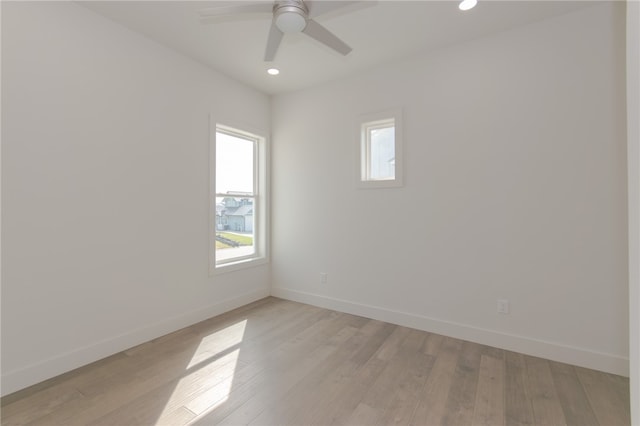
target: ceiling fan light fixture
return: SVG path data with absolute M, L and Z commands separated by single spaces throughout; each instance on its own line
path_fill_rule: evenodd
M 301 32 L 306 26 L 306 21 L 305 17 L 296 11 L 284 11 L 276 15 L 275 20 L 275 25 L 284 33 L 290 33 Z
M 477 0 L 462 0 L 459 5 L 459 9 L 463 11 L 466 11 L 471 9 L 477 5 Z
M 315 0 L 310 0 L 306 3 L 302 0 L 255 0 L 246 4 L 217 7 L 202 10 L 199 15 L 204 18 L 254 14 L 256 13 L 267 14 L 271 13 L 272 17 L 265 50 L 264 61 L 268 63 L 273 62 L 285 33 L 302 33 L 342 55 L 347 55 L 352 49 L 343 41 L 323 26 L 314 20 L 316 16 L 344 7 L 353 3 L 363 3 L 370 0 L 343 1 Z M 312 7 L 312 14 L 307 3 Z

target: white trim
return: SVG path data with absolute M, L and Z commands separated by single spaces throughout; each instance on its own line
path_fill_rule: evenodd
M 601 353 L 582 348 L 574 347 L 554 342 L 549 342 L 448 321 L 437 319 L 415 314 L 396 311 L 374 306 L 362 304 L 316 294 L 281 288 L 274 287 L 271 292 L 272 296 L 378 320 L 478 343 L 556 361 L 624 376 L 629 376 L 629 359 L 611 354 Z
M 640 3 L 636 1 L 627 1 L 626 8 L 626 81 L 627 103 L 627 155 L 628 187 L 628 222 L 629 266 L 629 335 L 631 424 L 640 426 L 640 118 Z
M 370 114 L 360 115 L 357 120 L 357 129 L 356 182 L 357 187 L 362 189 L 381 188 L 391 188 L 403 186 L 403 176 L 404 172 L 403 157 L 403 122 L 401 109 L 394 109 Z M 394 179 L 378 180 L 368 180 L 364 178 L 368 173 L 368 150 L 364 148 L 366 137 L 364 133 L 366 127 L 382 122 L 389 122 L 392 121 L 394 126 L 395 160 L 395 168 Z
M 250 292 L 192 311 L 174 316 L 156 323 L 147 325 L 120 335 L 105 339 L 79 349 L 64 353 L 20 369 L 8 372 L 2 374 L 2 396 L 6 395 L 64 373 L 128 349 L 132 347 L 232 310 L 269 296 L 269 289 L 261 289 Z

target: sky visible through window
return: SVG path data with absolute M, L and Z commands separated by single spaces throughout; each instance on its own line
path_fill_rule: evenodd
M 378 180 L 379 179 L 393 179 L 395 176 L 395 159 L 394 126 L 372 129 L 370 139 L 370 179 Z
M 253 193 L 254 178 L 253 174 L 254 170 L 253 164 L 254 154 L 254 141 L 220 132 L 216 133 L 216 193 L 221 194 L 225 194 L 230 192 L 239 193 Z

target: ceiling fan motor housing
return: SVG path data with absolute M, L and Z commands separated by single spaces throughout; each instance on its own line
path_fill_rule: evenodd
M 274 6 L 274 21 L 276 26 L 284 33 L 300 32 L 304 30 L 307 24 L 308 10 L 306 6 L 302 1 L 288 0 L 278 1 Z

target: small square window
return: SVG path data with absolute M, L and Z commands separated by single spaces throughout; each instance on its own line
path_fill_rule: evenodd
M 395 111 L 361 117 L 359 123 L 360 127 L 359 154 L 359 187 L 396 187 L 402 185 L 402 175 L 401 116 L 399 111 Z

